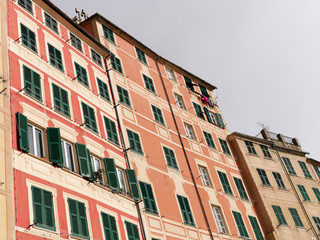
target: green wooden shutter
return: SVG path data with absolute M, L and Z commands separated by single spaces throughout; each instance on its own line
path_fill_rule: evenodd
M 244 223 L 241 215 L 239 212 L 232 211 L 233 215 L 237 225 L 238 231 L 239 229 L 240 236 L 245 237 L 247 237 L 248 239 L 249 236 Z
M 133 224 L 129 222 L 125 221 L 125 223 L 127 231 L 128 240 L 140 240 L 139 233 L 137 225 Z
M 19 148 L 20 150 L 25 152 L 29 152 L 29 145 L 28 132 L 28 128 L 27 117 L 22 114 L 18 112 L 17 111 L 17 116 L 18 134 L 18 138 Z
M 76 143 L 75 146 L 76 146 L 78 162 L 79 163 L 80 175 L 86 177 L 90 178 L 90 168 L 88 162 L 87 150 L 85 145 L 84 144 Z
M 223 120 L 221 114 L 215 113 L 217 120 L 221 128 L 224 129 L 225 127 L 224 121 Z
M 104 158 L 105 167 L 107 175 L 108 182 L 110 187 L 115 190 L 118 191 L 120 190 L 119 182 L 116 169 L 115 163 L 113 158 Z
M 55 228 L 54 212 L 53 207 L 53 198 L 52 193 L 47 191 L 43 190 L 44 209 L 43 209 L 45 213 L 45 224 L 49 227 Z
M 257 240 L 264 240 L 264 238 L 261 231 L 258 223 L 256 218 L 252 216 L 249 216 L 249 219 L 255 235 Z
M 204 106 L 204 111 L 206 115 L 208 122 L 213 123 L 214 123 L 211 118 L 210 113 L 209 115 L 209 110 L 205 107 Z
M 91 159 L 90 152 L 87 148 L 87 157 L 88 161 L 87 159 L 89 171 L 89 181 L 91 181 L 91 182 L 95 180 L 96 180 L 94 175 L 92 162 Z
M 87 220 L 86 215 L 86 209 L 84 203 L 80 202 L 77 202 L 78 208 L 78 214 L 80 222 L 80 234 L 84 236 L 88 236 L 89 235 L 88 230 Z M 78 223 L 79 225 L 79 220 Z
M 42 197 L 41 190 L 38 188 L 32 187 L 32 192 L 33 206 L 34 218 L 33 220 L 35 224 L 39 224 L 43 223 L 42 212 Z
M 109 240 L 118 240 L 118 236 L 116 222 L 115 217 L 112 216 L 101 212 L 101 214 L 103 225 L 105 236 L 106 239 Z
M 68 199 L 68 203 L 70 216 L 71 228 L 71 232 L 74 234 L 79 234 L 78 219 L 77 214 L 78 216 L 77 206 L 76 201 L 71 199 Z
M 63 161 L 63 156 L 61 142 L 60 133 L 60 129 L 58 128 L 47 128 L 48 147 L 49 151 L 49 158 L 50 162 L 54 163 L 62 167 Z
M 141 198 L 138 186 L 135 170 L 130 169 L 126 169 L 126 172 L 127 178 L 131 192 L 131 194 L 134 200 L 141 200 Z

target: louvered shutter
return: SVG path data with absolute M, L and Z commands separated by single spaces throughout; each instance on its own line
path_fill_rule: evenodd
M 139 190 L 136 176 L 135 171 L 135 170 L 130 169 L 126 169 L 126 173 L 130 189 L 131 190 L 131 194 L 134 199 L 135 200 L 139 200 L 141 199 Z
M 107 176 L 108 182 L 110 187 L 115 190 L 118 191 L 120 190 L 118 178 L 115 165 L 114 160 L 113 158 L 104 158 L 104 160 Z
M 61 142 L 60 133 L 60 129 L 58 128 L 47 128 L 48 147 L 49 151 L 49 158 L 50 162 L 54 163 L 62 167 L 63 161 L 63 156 Z
M 80 171 L 80 175 L 86 177 L 90 178 L 90 170 L 88 162 L 87 150 L 85 145 L 83 144 L 77 143 L 76 142 L 75 147 L 76 145 L 77 155 Z

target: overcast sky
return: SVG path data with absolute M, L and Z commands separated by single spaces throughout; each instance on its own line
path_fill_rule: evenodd
M 320 93 L 320 1 L 316 0 L 271 0 L 267 1 L 247 0 L 163 0 L 159 1 L 145 0 L 66 0 L 52 0 L 59 8 L 71 17 L 75 16 L 74 8 L 83 9 L 90 15 L 97 12 L 121 28 L 165 58 L 218 87 L 215 91 L 220 108 L 229 128 L 230 132 L 236 131 L 255 136 L 260 132 L 261 128 L 258 123 L 268 126 L 271 131 L 298 138 L 304 151 L 310 152 L 310 157 L 320 160 L 320 144 L 316 136 L 320 134 Z

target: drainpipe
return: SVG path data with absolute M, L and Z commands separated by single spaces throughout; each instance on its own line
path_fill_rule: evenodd
M 120 139 L 123 152 L 125 157 L 126 163 L 128 169 L 131 169 L 130 163 L 127 152 L 128 149 L 126 147 L 122 130 L 121 122 L 120 121 L 119 114 L 117 109 L 117 105 L 115 103 L 115 99 L 113 90 L 112 85 L 111 79 L 109 73 L 110 70 L 112 70 L 108 68 L 107 57 L 109 57 L 109 55 L 104 58 L 105 68 L 106 66 L 106 71 L 108 78 L 113 106 L 113 107 L 115 111 L 117 123 L 119 130 Z M 135 201 L 135 204 L 138 216 L 140 227 L 142 234 L 143 240 L 147 240 L 145 230 L 141 212 L 139 204 L 140 203 Z
M 156 64 L 158 72 L 166 97 L 170 110 L 176 129 L 180 142 L 184 155 L 186 161 L 188 166 L 188 169 L 190 173 L 192 180 L 201 209 L 203 215 L 206 223 L 207 229 L 209 233 L 211 240 L 214 240 L 207 216 L 205 212 L 204 206 L 202 201 L 201 198 L 198 188 L 196 184 L 195 178 L 193 174 L 189 160 L 184 146 L 183 142 L 178 126 L 171 104 L 169 100 L 169 98 L 165 85 L 164 81 L 162 77 L 160 69 L 158 64 L 159 56 L 160 55 L 157 55 Z
M 277 155 L 278 158 L 284 171 L 296 197 L 300 205 L 307 220 L 314 235 L 317 240 L 320 240 L 318 235 L 316 231 L 313 226 L 313 225 L 305 208 L 302 201 L 301 202 L 300 196 L 299 196 L 294 184 L 286 167 L 285 166 L 283 161 L 277 149 L 275 144 L 273 142 L 272 144 L 272 149 L 276 151 Z

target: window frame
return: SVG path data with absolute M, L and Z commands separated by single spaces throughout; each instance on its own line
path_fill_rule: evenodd
M 276 205 L 272 205 L 272 208 L 277 219 L 279 225 L 283 225 L 286 226 L 288 225 L 284 215 L 280 206 Z
M 240 236 L 245 238 L 249 238 L 249 234 L 248 233 L 247 228 L 243 220 L 243 218 L 240 212 L 234 211 L 232 211 L 232 214 L 234 219 Z
M 312 216 L 312 218 L 319 232 L 320 232 L 320 218 L 318 217 Z
M 88 214 L 88 204 L 85 200 L 81 199 L 81 200 L 76 197 L 71 196 L 70 197 L 68 193 L 68 196 L 65 196 L 66 206 L 68 211 L 66 211 L 67 218 L 70 231 L 71 237 L 76 237 L 86 239 L 90 239 L 91 235 L 90 228 L 89 229 L 90 223 L 89 225 L 90 218 L 90 214 Z M 70 208 L 70 205 L 69 200 L 75 201 L 77 204 L 78 205 L 79 203 L 84 205 L 84 209 L 86 225 L 88 234 L 87 236 L 73 232 L 73 226 Z M 78 221 L 79 216 L 77 216 L 77 222 L 79 230 L 80 230 Z M 79 212 L 78 207 L 77 205 L 77 212 Z M 79 215 L 78 213 L 77 215 Z M 82 230 L 82 227 L 81 228 Z
M 103 211 L 100 211 L 100 215 L 102 227 L 102 231 L 103 233 L 104 239 L 109 240 L 119 240 L 119 236 L 117 220 L 116 217 L 110 214 Z M 106 217 L 108 222 L 108 226 L 106 226 L 105 221 L 104 214 Z M 111 221 L 114 221 L 114 224 L 111 224 Z M 116 237 L 114 237 L 114 234 L 116 234 Z M 106 230 L 107 229 L 109 230 Z
M 55 111 L 69 118 L 71 118 L 71 109 L 69 95 L 70 92 L 65 89 L 59 85 L 55 84 L 57 83 L 52 82 L 51 85 L 52 100 L 53 108 Z M 58 89 L 59 93 L 59 98 L 60 96 L 59 102 L 60 100 L 60 106 L 56 106 L 56 101 L 54 100 L 58 98 L 55 97 L 55 93 L 54 88 L 55 87 Z M 63 102 L 63 98 L 62 95 L 64 91 L 66 94 L 67 103 L 65 102 Z M 68 111 L 66 114 L 64 110 L 60 110 L 62 105 L 63 108 L 67 105 L 68 109 Z
M 47 27 L 55 33 L 55 34 L 60 35 L 59 26 L 59 22 L 49 14 L 48 13 L 44 11 L 43 14 L 44 23 L 46 27 Z M 50 21 L 51 22 L 47 22 L 47 17 Z M 55 23 L 56 25 L 54 28 Z M 56 26 L 56 30 L 55 28 Z
M 36 157 L 41 158 L 45 157 L 45 153 L 44 136 L 44 130 L 40 128 L 29 122 L 28 123 L 28 131 L 29 147 L 29 151 L 28 153 Z M 41 143 L 42 149 L 40 149 L 40 151 L 42 154 L 42 156 L 40 156 L 36 155 L 37 150 L 38 152 L 38 147 L 35 141 L 36 137 L 36 130 L 38 130 L 41 134 Z M 32 153 L 30 152 L 31 148 L 30 140 L 31 140 L 29 136 L 29 126 L 33 127 L 32 128 L 32 137 L 34 150 L 34 153 Z
M 117 124 L 112 120 L 106 116 L 103 116 L 103 120 L 106 134 L 106 140 L 107 140 L 117 145 L 118 146 L 120 146 L 120 144 L 118 132 Z M 110 128 L 107 127 L 107 121 L 109 122 L 108 125 L 110 125 Z M 114 129 L 115 131 L 115 132 L 113 131 Z
M 103 173 L 104 169 L 103 171 L 102 161 L 101 159 L 91 154 L 90 155 L 91 162 L 92 166 L 92 169 L 95 181 L 97 183 L 103 186 L 105 185 L 105 181 Z M 97 173 L 95 172 L 99 172 L 101 179 L 97 178 Z M 99 166 L 96 165 L 96 163 L 97 161 Z
M 90 48 L 90 59 L 96 64 L 101 67 L 103 67 L 102 57 L 101 54 L 100 54 L 92 48 Z M 98 57 L 100 58 L 97 58 Z
M 96 112 L 96 108 L 93 107 L 87 103 L 81 100 L 81 108 L 80 106 L 82 117 L 82 123 L 85 127 L 87 129 L 96 134 L 99 134 L 99 126 L 97 120 Z M 94 119 L 95 120 L 89 119 L 89 123 L 86 122 L 86 117 L 84 113 L 84 104 L 87 108 L 88 114 L 87 118 L 90 118 L 91 112 L 90 114 L 88 110 L 92 110 L 93 111 Z M 92 121 L 95 125 L 95 130 L 93 126 L 92 125 L 91 127 Z
M 314 187 L 312 187 L 312 189 L 314 193 L 314 194 L 316 197 L 318 202 L 320 203 L 320 190 L 318 188 Z
M 307 191 L 305 187 L 304 186 L 304 185 L 297 184 L 299 190 L 304 202 L 309 202 L 311 201 Z
M 246 146 L 249 153 L 249 154 L 256 155 L 257 155 L 257 153 L 254 147 L 254 146 L 253 142 L 246 140 L 244 140 Z
M 116 166 L 116 171 L 119 183 L 119 188 L 121 193 L 122 192 L 126 194 L 130 193 L 128 192 L 129 189 L 127 185 L 127 181 L 126 180 L 127 178 L 125 174 L 125 170 L 121 168 Z M 122 182 L 121 183 L 120 177 L 120 175 L 122 176 L 121 179 L 124 181 Z M 121 188 L 121 186 L 122 185 L 125 187 Z M 119 174 L 120 171 L 122 174 Z
M 297 175 L 293 166 L 290 159 L 286 157 L 282 157 L 282 159 L 284 163 L 289 174 L 295 176 Z
M 165 126 L 165 123 L 164 118 L 162 112 L 162 110 L 154 105 L 152 104 L 151 103 L 151 108 L 153 115 L 154 121 L 164 126 Z
M 279 189 L 286 190 L 286 188 L 282 178 L 281 174 L 277 172 L 272 172 L 272 173 L 277 184 Z
M 271 187 L 271 184 L 268 178 L 268 176 L 265 170 L 263 169 L 258 168 L 256 169 L 259 177 L 261 181 L 263 186 Z
M 260 147 L 262 152 L 263 152 L 264 157 L 270 159 L 272 159 L 271 153 L 269 151 L 269 147 L 265 145 L 259 144 Z
M 145 212 L 153 214 L 158 215 L 158 209 L 157 205 L 156 200 L 153 189 L 151 184 L 141 181 L 139 181 L 139 185 L 141 194 L 145 208 Z M 148 206 L 150 207 L 147 207 Z
M 63 139 L 61 139 L 62 148 L 63 156 L 63 166 L 69 170 L 73 172 L 77 172 L 76 168 L 75 159 L 75 155 L 74 148 L 73 144 Z M 65 146 L 67 145 L 67 144 L 71 146 L 71 150 L 72 158 L 71 163 L 72 167 L 71 168 L 68 166 L 67 165 L 66 156 L 65 158 L 67 150 Z
M 30 97 L 34 100 L 38 102 L 43 103 L 43 98 L 44 100 L 43 93 L 43 84 L 42 80 L 43 78 L 43 74 L 40 73 L 36 70 L 28 65 L 27 65 L 23 63 L 21 66 L 21 72 L 22 86 L 24 86 L 24 94 L 28 95 Z M 31 77 L 30 80 L 30 87 L 27 87 L 26 80 L 27 82 L 25 72 L 27 70 L 31 71 L 30 72 Z M 39 77 L 39 86 L 35 86 L 34 83 L 35 80 L 34 77 L 37 76 Z M 38 88 L 38 91 L 40 91 L 39 96 L 37 96 L 37 91 L 36 93 L 35 88 Z
M 32 30 L 27 26 L 24 23 L 20 22 L 20 28 L 19 28 L 21 39 L 21 44 L 29 49 L 36 54 L 38 54 L 37 34 L 37 33 Z M 24 28 L 25 28 L 27 33 L 24 36 L 23 29 Z M 30 37 L 30 33 L 34 34 L 34 39 L 32 39 L 31 35 Z M 34 44 L 31 42 L 34 41 Z M 26 43 L 23 42 L 25 41 Z
M 138 60 L 146 65 L 148 65 L 148 63 L 145 52 L 140 49 L 137 47 L 135 47 L 135 49 L 137 57 Z
M 184 224 L 191 226 L 196 226 L 193 215 L 191 206 L 190 205 L 188 198 L 184 196 L 176 194 L 178 202 L 178 203 L 181 214 Z
M 110 60 L 111 64 L 111 68 L 122 75 L 124 75 L 124 70 L 122 66 L 122 62 L 120 58 L 116 57 L 115 55 L 111 55 Z
M 129 92 L 128 90 L 118 85 L 116 85 L 117 87 L 118 97 L 119 103 L 120 103 L 130 108 L 132 108 Z M 122 98 L 125 101 L 121 101 Z M 120 89 L 121 91 L 121 92 L 119 91 Z M 125 93 L 127 94 L 124 94 Z
M 131 129 L 126 129 L 127 131 L 127 135 L 129 143 L 130 149 L 131 150 L 135 152 L 143 155 L 144 154 L 142 145 L 140 137 L 140 135 L 134 131 L 130 130 Z M 131 132 L 133 137 L 131 141 L 130 140 L 129 132 Z M 133 144 L 133 145 L 131 144 L 132 142 Z M 137 140 L 138 138 L 138 142 Z M 134 139 L 135 138 L 137 139 Z M 137 148 L 139 149 L 136 149 Z
M 96 80 L 98 88 L 99 96 L 105 100 L 106 101 L 110 103 L 111 103 L 110 93 L 109 86 L 106 82 L 102 80 L 98 77 L 96 77 Z
M 247 191 L 243 182 L 241 178 L 237 177 L 233 177 L 238 193 L 241 199 L 249 201 L 249 197 Z
M 198 165 L 199 173 L 201 177 L 203 185 L 207 187 L 211 187 L 213 186 L 212 183 L 209 172 L 207 168 L 207 167 L 200 165 Z
M 115 35 L 113 31 L 113 30 L 106 26 L 102 24 L 102 28 L 104 36 L 104 40 L 105 39 L 114 44 L 116 44 Z M 110 35 L 112 36 L 110 39 Z
M 228 230 L 226 222 L 223 215 L 223 210 L 222 212 L 221 207 L 215 205 L 211 205 L 211 207 L 214 217 L 216 224 L 218 228 L 219 233 L 226 234 L 228 234 L 229 231 Z M 219 218 L 220 216 L 220 219 L 216 219 Z M 216 211 L 214 210 L 215 208 L 216 210 Z M 219 213 L 219 217 L 218 215 Z
M 177 159 L 176 159 L 174 150 L 165 146 L 162 146 L 164 156 L 166 160 L 167 166 L 174 169 L 179 170 L 178 164 L 177 163 Z
M 298 211 L 294 208 L 288 208 L 289 211 L 294 222 L 296 227 L 299 227 L 304 228 L 304 226 L 299 215 Z
M 128 240 L 140 240 L 140 230 L 137 224 L 133 223 L 129 221 L 125 220 L 124 223 L 124 227 L 126 234 Z M 133 233 L 133 235 L 129 235 L 128 227 L 131 227 L 131 231 L 129 232 Z M 137 235 L 139 236 L 136 236 Z
M 308 168 L 307 167 L 306 163 L 302 161 L 298 161 L 298 162 L 303 173 L 306 178 L 311 179 L 312 179 L 312 177 Z
M 69 33 L 70 45 L 77 49 L 78 50 L 82 53 L 83 53 L 83 43 L 81 39 L 71 32 L 69 30 Z M 77 40 L 79 44 L 80 41 L 80 45 L 77 45 Z
M 204 131 L 202 131 L 205 138 L 206 143 L 208 147 L 213 149 L 217 149 L 211 133 Z
M 176 77 L 173 69 L 166 67 L 165 66 L 167 78 L 172 81 L 176 82 Z M 169 76 L 170 75 L 172 75 L 173 79 Z M 170 72 L 170 74 L 167 73 Z
M 192 102 L 193 106 L 196 116 L 202 119 L 203 120 L 205 120 L 204 113 L 202 110 L 201 106 L 198 104 L 194 102 Z
M 149 77 L 143 74 L 142 73 L 142 77 L 144 81 L 145 88 L 149 91 L 155 94 L 156 94 L 156 91 L 154 83 L 152 78 Z
M 21 6 L 23 8 L 28 12 L 33 15 L 34 13 L 34 5 L 33 5 L 31 0 L 23 0 L 27 2 L 25 4 L 27 5 L 23 5 L 23 3 L 19 0 L 17 2 L 17 5 Z M 31 6 L 28 6 L 28 4 L 31 4 Z M 32 8 L 27 8 L 30 7 Z
M 218 137 L 220 145 L 222 150 L 224 154 L 231 156 L 231 152 L 227 142 L 226 140 L 219 138 Z
M 53 45 L 51 43 L 47 42 L 47 47 L 48 61 L 52 67 L 53 67 L 64 73 L 65 72 L 64 65 L 63 51 L 61 50 L 60 50 Z M 51 58 L 50 49 L 50 45 L 53 48 L 54 52 L 54 59 Z M 57 53 L 59 53 L 61 58 L 62 59 L 57 59 Z M 60 62 L 61 60 L 61 64 Z
M 182 96 L 176 93 L 174 93 L 174 96 L 175 102 L 178 107 L 179 108 L 183 110 L 186 110 L 186 106 L 185 104 Z
M 224 193 L 229 195 L 234 196 L 232 188 L 230 184 L 230 182 L 226 173 L 218 170 L 219 171 L 217 171 L 220 182 L 221 185 L 224 192 Z
M 184 122 L 184 126 L 186 134 L 186 137 L 189 139 L 196 141 L 197 137 L 196 139 L 195 132 L 192 125 L 188 123 Z

